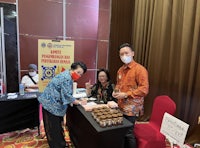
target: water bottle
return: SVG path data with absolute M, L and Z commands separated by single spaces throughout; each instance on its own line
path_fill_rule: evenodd
M 19 84 L 19 93 L 20 95 L 24 95 L 24 86 L 21 82 L 21 84 Z
M 76 94 L 77 86 L 77 82 L 73 82 L 73 94 L 75 95 Z

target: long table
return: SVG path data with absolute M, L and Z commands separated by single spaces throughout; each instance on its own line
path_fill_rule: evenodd
M 127 131 L 132 125 L 133 124 L 124 118 L 123 121 L 123 125 L 120 125 L 102 128 L 99 125 L 93 118 L 91 114 L 91 112 L 87 112 L 81 107 L 83 106 L 74 106 L 72 107 L 68 107 L 66 119 L 67 126 L 69 131 L 70 137 L 72 141 L 76 148 L 112 148 L 110 147 L 117 148 L 122 148 L 123 146 L 123 142 L 125 134 Z
M 32 128 L 38 126 L 39 128 L 39 104 L 37 100 L 38 93 L 25 93 L 25 95 L 18 95 L 17 98 L 13 99 L 8 99 L 8 96 L 6 95 L 2 97 L 1 95 L 0 100 L 0 134 L 3 133 L 12 131 L 17 130 L 28 128 Z

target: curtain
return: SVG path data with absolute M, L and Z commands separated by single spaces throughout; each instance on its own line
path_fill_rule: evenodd
M 132 42 L 135 49 L 135 60 L 145 66 L 149 73 L 150 90 L 148 95 L 145 99 L 145 114 L 148 118 L 150 115 L 154 98 L 159 95 L 168 95 L 176 102 L 177 108 L 175 116 L 192 126 L 197 124 L 197 120 L 200 115 L 200 49 L 200 0 L 135 0 L 134 8 L 133 23 Z

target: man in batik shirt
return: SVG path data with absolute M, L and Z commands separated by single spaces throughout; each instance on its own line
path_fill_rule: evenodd
M 137 146 L 136 142 L 135 137 L 133 134 L 133 130 L 135 121 L 137 117 L 143 114 L 143 108 L 144 98 L 148 93 L 149 90 L 148 73 L 145 67 L 134 61 L 133 56 L 134 58 L 134 51 L 130 44 L 127 43 L 123 44 L 119 47 L 119 55 L 121 60 L 124 64 L 124 65 L 120 67 L 117 73 L 117 83 L 115 89 L 113 93 L 113 97 L 118 99 L 118 104 L 119 108 L 123 113 L 124 117 L 133 123 L 133 127 L 131 127 L 125 137 L 124 143 L 124 147 L 127 148 L 136 148 Z

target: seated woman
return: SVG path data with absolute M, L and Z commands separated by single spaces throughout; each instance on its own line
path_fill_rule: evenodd
M 26 74 L 26 75 L 22 77 L 21 83 L 25 85 L 25 91 L 30 92 L 37 92 L 38 90 L 38 80 L 39 80 L 37 72 L 37 66 L 34 64 L 30 64 L 28 67 L 28 74 Z
M 98 69 L 97 76 L 97 83 L 92 86 L 89 81 L 87 84 L 86 82 L 86 91 L 89 99 L 89 97 L 91 97 L 98 98 L 96 99 L 100 102 L 107 103 L 109 101 L 114 101 L 116 100 L 112 97 L 112 93 L 114 89 L 114 84 L 112 84 L 110 80 L 110 76 L 108 70 L 104 69 L 100 69 L 99 71 Z
M 33 64 L 29 64 L 28 69 L 28 74 L 27 74 L 22 77 L 21 83 L 24 84 L 25 90 L 27 92 L 37 92 L 39 91 L 38 86 L 39 76 L 37 72 L 37 65 Z M 43 121 L 42 110 L 42 106 L 40 103 L 39 110 L 39 116 L 40 126 L 43 126 L 43 123 L 42 125 Z M 40 134 L 38 138 L 44 138 L 45 136 L 45 134 L 42 134 L 41 136 Z

